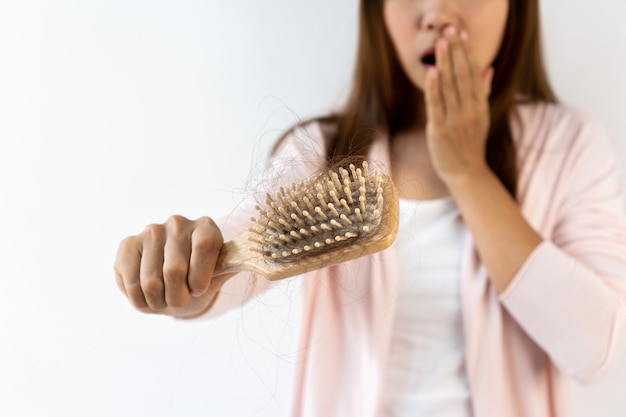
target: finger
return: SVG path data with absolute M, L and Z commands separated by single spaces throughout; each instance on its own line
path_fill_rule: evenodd
M 426 104 L 427 118 L 430 126 L 442 126 L 445 121 L 445 111 L 443 105 L 439 83 L 440 77 L 436 68 L 429 68 L 427 73 L 425 98 Z
M 182 307 L 188 304 L 190 297 L 189 289 L 187 285 L 187 278 L 189 267 L 191 247 L 190 240 L 190 221 L 181 216 L 172 216 L 166 223 L 168 237 L 165 244 L 164 253 L 163 274 L 165 289 L 165 301 L 168 306 L 177 307 Z
M 191 237 L 191 245 L 192 243 L 190 268 L 188 278 L 188 283 L 194 297 L 198 297 L 206 293 L 211 284 L 212 276 L 223 240 L 221 233 L 213 221 L 209 217 L 204 217 L 196 221 L 196 226 Z
M 139 309 L 146 308 L 148 305 L 146 301 L 140 284 L 141 244 L 140 240 L 136 237 L 129 237 L 122 241 L 118 249 L 115 266 L 116 279 L 120 288 L 124 293 L 135 308 Z
M 210 284 L 205 294 L 209 297 L 207 298 L 214 300 L 214 299 L 220 291 L 222 287 L 235 273 L 227 273 L 229 274 L 224 274 L 211 278 Z
M 183 307 L 189 302 L 190 294 L 187 284 L 187 276 L 189 267 L 190 251 L 190 244 L 188 238 L 175 237 L 177 238 L 168 238 L 165 246 L 164 253 L 163 275 L 165 288 L 165 301 L 168 306 L 177 307 Z
M 143 238 L 142 253 L 140 275 L 141 288 L 146 301 L 149 307 L 154 310 L 162 309 L 166 307 L 164 292 L 163 271 L 163 261 L 164 257 L 163 250 L 165 242 L 165 231 L 163 225 L 149 225 L 142 234 Z
M 144 307 L 139 307 L 135 306 L 137 310 L 147 314 L 162 314 L 162 311 L 158 310 L 154 310 L 147 306 L 147 303 Z M 122 275 L 120 274 L 116 271 L 115 274 L 117 284 L 121 291 L 125 294 L 126 294 L 126 292 L 123 281 Z
M 469 44 L 467 32 L 462 32 L 460 37 L 462 46 L 464 46 L 461 50 L 464 56 L 464 59 L 471 72 L 469 80 L 471 83 L 472 93 L 475 101 L 479 102 L 490 95 L 490 86 L 486 89 L 485 77 L 488 73 L 483 71 L 473 58 Z
M 437 41 L 436 50 L 436 64 L 439 74 L 441 95 L 444 105 L 444 109 L 446 116 L 457 115 L 460 107 L 460 106 L 451 60 L 449 48 L 450 48 L 449 41 L 443 38 Z
M 466 45 L 466 41 L 455 35 L 449 35 L 448 39 L 450 43 L 450 48 L 453 66 L 454 77 L 458 91 L 461 108 L 466 109 L 471 106 L 482 97 L 475 89 L 475 79 L 473 63 L 471 61 Z

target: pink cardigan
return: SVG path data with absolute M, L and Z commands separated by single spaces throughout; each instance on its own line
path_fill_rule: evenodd
M 579 111 L 561 105 L 529 104 L 518 107 L 518 117 L 511 120 L 518 153 L 520 173 L 518 199 L 524 216 L 545 239 L 528 258 L 504 293 L 496 293 L 470 239 L 465 249 L 461 278 L 467 370 L 474 414 L 479 417 L 562 417 L 570 415 L 566 377 L 586 384 L 600 376 L 626 343 L 626 223 L 623 211 L 621 191 L 617 183 L 617 164 L 605 131 L 594 119 Z M 304 306 L 300 340 L 301 356 L 297 374 L 292 416 L 297 417 L 383 417 L 378 398 L 385 380 L 385 367 L 396 298 L 397 279 L 395 253 L 391 250 L 306 274 L 304 278 Z M 318 124 L 310 124 L 298 130 L 282 145 L 270 169 L 271 186 L 282 178 L 291 183 L 321 168 L 323 151 L 322 135 Z M 230 280 L 223 288 L 215 304 L 205 317 L 213 317 L 244 302 L 272 284 L 268 280 L 244 273 Z M 229 239 L 248 226 L 250 213 L 242 208 L 220 222 L 225 238 Z M 389 165 L 387 141 L 381 137 L 372 148 L 370 158 L 384 169 Z

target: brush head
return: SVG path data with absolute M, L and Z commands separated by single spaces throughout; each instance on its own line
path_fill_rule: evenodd
M 378 170 L 371 174 L 367 162 L 363 162 L 362 166 L 358 168 L 351 164 L 348 168 L 339 168 L 321 176 L 295 184 L 288 188 L 282 188 L 273 196 L 268 194 L 264 206 L 257 206 L 258 218 L 251 218 L 255 225 L 249 229 L 246 237 L 248 249 L 253 255 L 246 258 L 246 269 L 259 273 L 272 280 L 284 278 L 350 260 L 386 249 L 393 243 L 397 233 L 399 215 L 397 191 L 390 178 L 381 174 Z

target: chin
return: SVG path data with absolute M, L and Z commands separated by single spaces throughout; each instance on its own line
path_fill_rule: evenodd
M 426 79 L 425 80 L 426 74 L 423 72 L 419 74 L 414 74 L 413 76 L 409 77 L 409 79 L 411 83 L 415 88 L 423 93 L 424 92 Z

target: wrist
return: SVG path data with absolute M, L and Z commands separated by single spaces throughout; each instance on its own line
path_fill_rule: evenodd
M 461 191 L 469 189 L 478 186 L 483 186 L 495 180 L 499 181 L 491 169 L 486 165 L 483 166 L 474 168 L 474 169 L 448 175 L 444 178 L 442 178 L 445 183 L 452 194 L 456 194 Z

